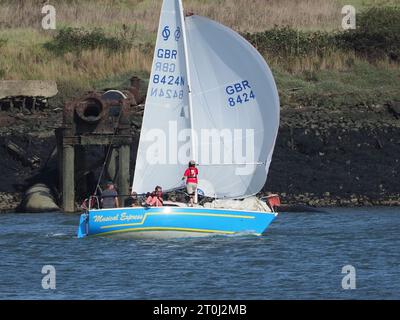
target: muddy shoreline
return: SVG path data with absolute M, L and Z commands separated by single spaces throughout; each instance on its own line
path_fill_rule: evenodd
M 314 107 L 282 107 L 280 130 L 267 184 L 262 193 L 280 193 L 284 205 L 289 206 L 301 205 L 315 207 L 366 206 L 400 206 L 400 115 L 393 109 L 393 103 L 385 105 L 322 108 Z M 51 108 L 34 114 L 12 114 L 0 111 L 0 176 L 2 177 L 0 187 L 0 212 L 14 211 L 19 203 L 23 193 L 27 188 L 38 180 L 43 181 L 43 168 L 47 167 L 46 178 L 50 183 L 57 184 L 57 171 L 48 168 L 48 160 L 55 147 L 54 129 L 62 125 L 62 112 L 61 108 Z M 10 141 L 21 147 L 26 153 L 26 159 L 40 159 L 39 163 L 35 165 L 13 153 L 7 145 Z M 133 132 L 137 135 L 141 120 L 142 110 L 138 110 L 131 120 Z

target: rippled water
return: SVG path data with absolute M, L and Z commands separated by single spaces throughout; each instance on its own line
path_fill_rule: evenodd
M 75 235 L 79 217 L 60 214 L 48 214 L 0 215 L 0 299 L 7 299 L 400 299 L 400 209 L 375 208 L 371 209 L 330 209 L 323 213 L 284 213 L 273 223 L 264 237 L 245 236 L 171 240 L 115 240 L 107 238 L 97 238 L 78 240 Z M 349 264 L 356 268 L 356 290 L 342 290 L 342 267 Z M 56 291 L 42 290 L 43 265 L 53 265 L 56 269 Z

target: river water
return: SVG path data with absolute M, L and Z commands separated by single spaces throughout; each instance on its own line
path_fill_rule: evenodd
M 119 240 L 107 238 L 97 238 L 78 240 L 75 235 L 79 219 L 77 215 L 51 214 L 10 214 L 0 215 L 0 299 L 259 299 L 400 299 L 400 208 L 370 208 L 366 209 L 326 209 L 324 213 L 282 213 L 270 227 L 264 237 L 242 236 L 168 240 Z M 51 264 L 55 269 L 56 290 L 45 290 L 42 286 L 42 267 Z M 342 268 L 349 265 L 355 268 L 354 282 L 356 290 L 343 290 L 342 281 L 346 274 L 342 274 Z

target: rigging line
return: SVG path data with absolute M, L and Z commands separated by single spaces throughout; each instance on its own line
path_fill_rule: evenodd
M 111 154 L 113 144 L 119 127 L 121 117 L 123 112 L 123 108 L 121 108 L 117 121 L 116 125 L 114 128 L 113 136 L 112 136 L 108 149 L 105 160 L 103 164 L 101 172 L 97 183 L 96 188 L 93 195 L 96 196 L 97 193 L 100 188 L 100 184 L 104 174 L 107 163 Z

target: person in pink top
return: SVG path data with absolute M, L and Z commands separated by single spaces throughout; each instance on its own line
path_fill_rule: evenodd
M 146 200 L 146 204 L 147 206 L 156 207 L 162 207 L 163 205 L 163 195 L 162 188 L 159 186 L 158 185 L 155 189 L 155 190 Z
M 185 171 L 184 176 L 181 180 L 186 180 L 187 192 L 188 193 L 190 197 L 190 202 L 188 206 L 193 207 L 196 202 L 196 196 L 198 184 L 198 179 L 199 171 L 196 167 L 196 162 L 194 161 L 190 161 L 188 169 Z

